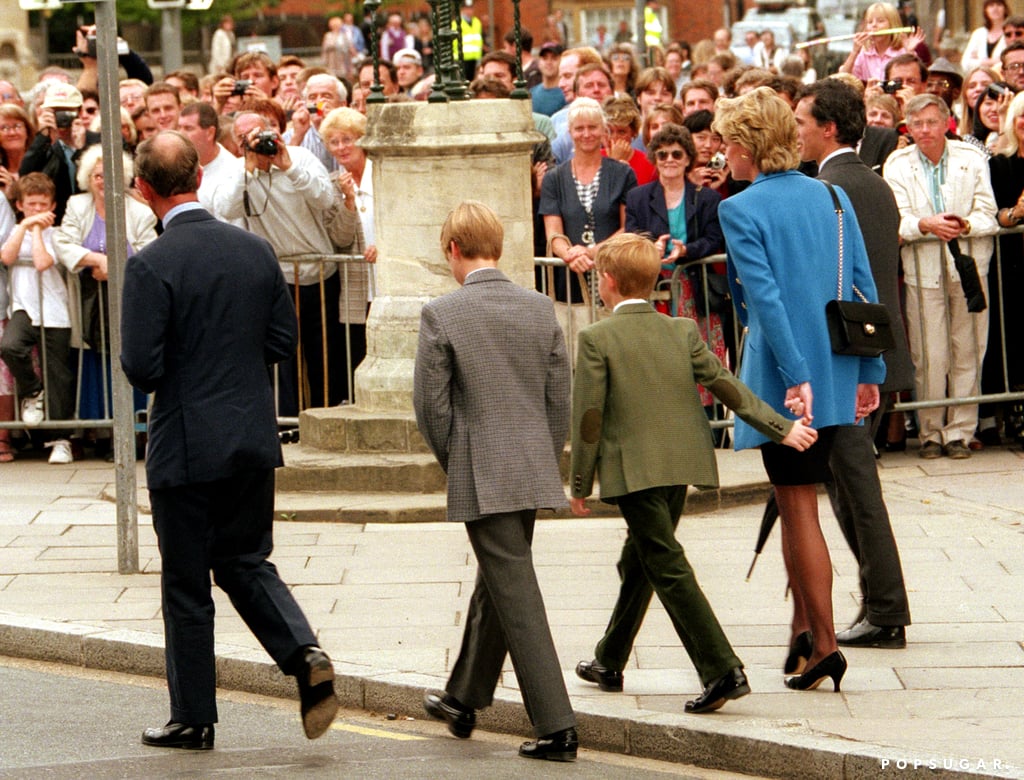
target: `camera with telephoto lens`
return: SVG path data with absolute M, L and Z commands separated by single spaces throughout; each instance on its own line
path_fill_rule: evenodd
M 710 159 L 707 164 L 706 167 L 711 170 L 723 170 L 726 166 L 726 160 L 725 155 L 721 152 L 716 152 Z
M 232 92 L 231 93 L 232 96 L 244 96 L 247 90 L 252 84 L 252 80 L 246 80 L 235 80 Z
M 259 133 L 251 148 L 254 153 L 265 156 L 276 156 L 278 152 L 278 141 L 277 134 L 273 131 L 264 131 Z
M 990 98 L 997 100 L 1004 94 L 1012 94 L 1012 90 L 998 83 L 990 83 L 987 88 L 987 93 Z
M 78 116 L 79 112 L 75 110 L 68 110 L 56 109 L 54 112 L 55 121 L 57 128 L 70 128 L 75 120 Z
M 880 82 L 880 87 L 885 94 L 894 95 L 903 87 L 903 80 L 898 78 Z

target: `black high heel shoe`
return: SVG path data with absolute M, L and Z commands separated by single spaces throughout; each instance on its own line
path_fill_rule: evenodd
M 789 675 L 799 674 L 803 672 L 806 666 L 806 662 L 811 656 L 813 649 L 812 635 L 810 631 L 804 631 L 793 640 L 784 664 L 784 674 Z
M 836 651 L 826 657 L 811 669 L 800 675 L 788 678 L 786 682 L 787 687 L 796 690 L 809 690 L 817 688 L 826 677 L 832 678 L 835 693 L 840 691 L 840 682 L 847 668 L 847 662 L 841 651 Z

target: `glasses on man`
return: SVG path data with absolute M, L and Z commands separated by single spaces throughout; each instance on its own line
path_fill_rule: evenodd
M 918 120 L 911 120 L 907 122 L 907 126 L 912 130 L 923 129 L 936 129 L 946 124 L 946 123 L 938 119 L 922 119 Z
M 945 90 L 950 88 L 951 84 L 947 79 L 942 78 L 940 79 L 929 79 L 926 83 L 927 88 L 931 89 L 932 88 Z
M 1019 71 L 1024 70 L 1024 62 L 1015 62 L 1007 64 L 1003 67 L 1003 71 L 1010 73 Z
M 657 150 L 655 153 L 655 157 L 657 161 L 662 162 L 671 159 L 678 161 L 683 159 L 684 155 L 683 151 L 679 149 L 674 149 L 670 150 Z

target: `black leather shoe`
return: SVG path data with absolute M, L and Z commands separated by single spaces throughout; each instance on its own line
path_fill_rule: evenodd
M 791 645 L 784 664 L 784 674 L 799 674 L 804 671 L 805 666 L 813 651 L 813 641 L 811 631 L 804 631 L 797 636 L 793 641 Z
M 701 696 L 684 704 L 686 713 L 698 714 L 716 710 L 723 706 L 727 700 L 737 699 L 750 693 L 750 687 L 747 679 L 741 667 L 736 667 L 725 675 L 706 686 Z
M 169 721 L 165 726 L 145 729 L 140 740 L 147 746 L 175 748 L 194 750 L 209 750 L 213 748 L 215 732 L 213 724 L 190 725 Z
M 874 626 L 866 618 L 836 635 L 837 644 L 842 646 L 855 647 L 897 649 L 906 648 L 905 626 Z
M 619 671 L 613 671 L 603 666 L 596 659 L 588 662 L 584 661 L 579 662 L 575 670 L 578 677 L 589 682 L 596 683 L 602 691 L 611 692 L 621 692 L 623 688 L 623 673 Z
M 325 652 L 320 647 L 312 646 L 306 648 L 300 669 L 296 675 L 300 698 L 300 708 L 304 731 L 308 739 L 317 739 L 328 730 L 340 707 L 333 688 L 334 674 L 333 665 Z
M 578 745 L 578 736 L 575 728 L 570 727 L 561 731 L 542 737 L 537 740 L 525 742 L 520 746 L 519 755 L 523 757 L 563 762 L 572 762 L 577 759 Z
M 432 718 L 447 722 L 449 732 L 454 736 L 461 739 L 469 738 L 476 724 L 476 712 L 471 708 L 466 708 L 453 697 L 448 695 L 426 694 L 424 698 L 424 707 L 426 711 Z

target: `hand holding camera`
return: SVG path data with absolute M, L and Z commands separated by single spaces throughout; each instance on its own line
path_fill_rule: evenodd
M 276 131 L 255 126 L 245 138 L 244 147 L 246 162 L 246 167 L 250 172 L 256 168 L 266 171 L 270 170 L 271 166 L 275 166 L 283 171 L 287 171 L 291 166 L 291 160 L 286 146 Z

